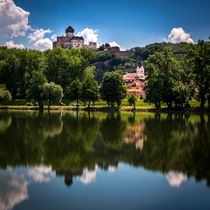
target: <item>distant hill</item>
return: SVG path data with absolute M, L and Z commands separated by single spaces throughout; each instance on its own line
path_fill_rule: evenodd
M 118 69 L 121 69 L 124 73 L 127 72 L 135 72 L 137 66 L 140 60 L 144 63 L 144 62 L 148 57 L 156 52 L 160 52 L 165 48 L 163 47 L 168 47 L 172 49 L 174 55 L 177 60 L 183 60 L 186 53 L 186 47 L 190 44 L 186 43 L 177 43 L 177 44 L 162 42 L 164 43 L 155 43 L 147 45 L 144 47 L 136 47 L 129 50 L 133 52 L 133 53 L 130 57 L 126 58 L 121 58 L 117 57 L 109 52 L 105 51 L 102 51 L 96 52 L 96 57 L 91 61 L 91 65 L 92 65 L 96 66 L 95 77 L 97 81 L 102 81 L 103 76 L 105 72 L 109 71 L 114 71 Z

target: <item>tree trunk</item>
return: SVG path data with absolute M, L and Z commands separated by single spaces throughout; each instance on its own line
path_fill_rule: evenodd
M 51 101 L 49 99 L 48 108 L 48 112 L 50 109 Z
M 88 107 L 90 110 L 90 105 L 91 101 L 89 100 Z
M 168 109 L 172 109 L 172 102 L 168 102 L 170 103 L 167 103 Z
M 38 102 L 39 106 L 39 110 L 43 110 L 43 104 L 41 98 Z
M 79 110 L 79 99 L 77 99 L 77 110 Z
M 203 94 L 201 95 L 201 99 L 200 108 L 202 108 L 203 110 L 205 103 L 205 95 Z

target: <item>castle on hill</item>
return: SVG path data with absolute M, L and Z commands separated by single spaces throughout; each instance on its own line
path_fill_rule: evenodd
M 93 50 L 97 50 L 97 43 L 95 42 L 89 42 L 89 44 L 88 45 L 84 44 L 84 38 L 80 36 L 74 36 L 74 30 L 70 25 L 66 30 L 66 36 L 61 36 L 57 37 L 57 41 L 55 42 L 53 42 L 53 48 L 60 47 L 65 49 L 67 48 L 71 49 L 72 48 L 87 48 Z

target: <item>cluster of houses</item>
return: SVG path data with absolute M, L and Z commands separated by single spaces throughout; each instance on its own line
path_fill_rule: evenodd
M 146 79 L 144 68 L 142 64 L 140 62 L 139 65 L 137 67 L 136 73 L 127 73 L 123 76 L 124 78 L 125 83 L 127 87 L 128 95 L 128 96 L 133 94 L 134 95 L 138 98 L 143 98 L 145 95 L 144 87 L 145 83 L 145 77 Z

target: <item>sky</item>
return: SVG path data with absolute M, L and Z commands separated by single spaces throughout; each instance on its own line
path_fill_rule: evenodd
M 7 45 L 8 47 L 25 48 L 44 50 L 52 48 L 52 42 L 56 40 L 56 36 L 65 35 L 65 30 L 68 26 L 72 26 L 75 30 L 75 34 L 84 37 L 85 42 L 94 41 L 99 45 L 105 43 L 110 43 L 111 46 L 119 46 L 123 50 L 129 49 L 138 46 L 142 47 L 150 43 L 167 41 L 166 42 L 177 43 L 181 41 L 195 43 L 200 39 L 207 40 L 210 35 L 210 0 L 0 0 L 0 45 Z

